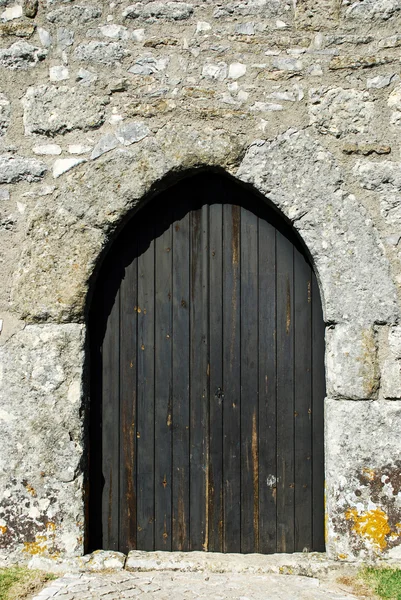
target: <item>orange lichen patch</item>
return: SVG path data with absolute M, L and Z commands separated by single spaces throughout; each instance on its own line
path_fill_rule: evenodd
M 6 526 L 0 526 L 0 533 L 1 535 L 5 535 L 8 529 Z
M 387 545 L 386 537 L 390 534 L 391 530 L 388 522 L 388 518 L 385 512 L 379 508 L 375 508 L 375 509 L 359 515 L 356 509 L 351 509 L 347 510 L 345 515 L 347 520 L 351 520 L 354 522 L 353 529 L 356 533 L 367 538 L 381 550 L 385 549 Z
M 46 529 L 47 527 L 48 532 L 52 532 L 55 531 L 56 527 L 55 523 L 51 522 L 47 522 L 46 525 Z
M 338 554 L 338 559 L 342 560 L 346 560 L 348 556 L 347 554 Z

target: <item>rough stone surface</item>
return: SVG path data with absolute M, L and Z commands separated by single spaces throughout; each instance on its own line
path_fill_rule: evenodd
M 396 326 L 389 329 L 388 340 L 388 355 L 383 364 L 381 376 L 381 380 L 383 388 L 383 394 L 386 399 L 401 399 L 401 330 L 400 326 Z
M 374 104 L 369 99 L 369 93 L 351 89 L 334 88 L 326 91 L 312 90 L 310 96 L 310 103 L 309 107 L 310 123 L 316 126 L 319 131 L 324 134 L 329 134 L 340 137 L 346 134 L 368 133 L 371 125 L 374 114 Z
M 15 21 L 17 22 L 0 23 L 0 37 L 14 37 L 12 36 L 27 38 L 31 37 L 35 31 L 35 26 L 31 24 Z
M 399 68 L 401 0 L 302 0 L 154 1 L 0 0 L 0 318 L 3 322 L 0 343 L 8 371 L 14 355 L 12 403 L 19 409 L 25 398 L 37 398 L 40 415 L 45 402 L 64 402 L 74 423 L 87 427 L 84 393 L 71 408 L 63 383 L 54 393 L 39 394 L 20 359 L 29 345 L 32 362 L 37 352 L 39 365 L 46 344 L 49 356 L 59 356 L 57 335 L 35 345 L 24 338 L 31 327 L 69 328 L 84 323 L 91 282 L 100 258 L 124 219 L 173 182 L 198 169 L 222 170 L 278 209 L 305 244 L 318 278 L 326 323 L 326 380 L 333 408 L 326 420 L 328 521 L 342 523 L 328 528 L 329 555 L 353 559 L 373 549 L 366 539 L 368 529 L 378 524 L 386 529 L 384 516 L 356 518 L 355 510 L 369 512 L 369 497 L 375 506 L 379 481 L 361 486 L 362 507 L 349 505 L 348 519 L 336 511 L 336 503 L 352 497 L 354 476 L 361 468 L 388 469 L 391 446 L 369 444 L 362 417 L 367 414 L 366 432 L 373 431 L 373 419 L 377 420 L 377 436 L 391 439 L 396 408 L 401 398 L 399 337 L 401 294 L 401 89 Z M 26 538 L 15 528 L 7 530 L 6 554 L 25 561 L 56 541 L 63 557 L 83 552 L 78 538 L 84 537 L 83 498 L 86 452 L 82 447 L 65 456 L 66 469 L 80 467 L 75 480 L 66 483 L 59 473 L 34 498 L 21 481 L 31 486 L 29 460 L 31 429 L 25 453 L 19 428 L 0 433 L 0 447 L 18 449 L 21 462 L 11 461 L 0 487 L 0 499 L 8 498 L 8 521 L 25 523 L 27 513 L 31 514 Z M 330 444 L 338 448 L 337 431 L 350 443 L 351 452 L 334 467 Z M 73 343 L 65 345 L 59 364 L 85 365 Z M 48 427 L 48 456 L 55 442 L 48 416 L 41 427 L 34 422 L 43 449 Z M 375 548 L 384 558 L 401 550 L 381 542 Z M 38 500 L 40 507 L 21 505 L 21 493 Z M 9 401 L 7 382 L 0 398 L 0 411 Z M 348 402 L 348 421 L 335 412 Z M 57 504 L 58 522 L 49 518 Z M 394 504 L 388 519 L 395 520 Z M 35 412 L 26 419 L 31 427 Z
M 376 396 L 379 384 L 379 374 L 377 356 L 377 345 L 375 333 L 373 328 L 357 328 L 352 324 L 342 324 L 328 329 L 326 333 L 326 349 L 327 389 L 328 396 L 333 398 L 337 397 L 355 400 L 362 399 L 370 399 Z
M 253 574 L 243 575 L 215 573 L 177 573 L 172 576 L 170 571 L 155 573 L 121 573 L 105 575 L 67 575 L 51 583 L 37 596 L 32 600 L 44 600 L 59 599 L 78 600 L 84 597 L 89 600 L 96 600 L 100 597 L 108 599 L 133 598 L 140 595 L 142 598 L 159 600 L 168 596 L 173 596 L 179 600 L 197 598 L 208 598 L 212 595 L 223 600 L 231 600 L 250 597 L 256 600 L 316 600 L 356 600 L 356 597 L 343 591 L 336 586 L 320 585 L 318 579 L 287 575 L 257 575 Z
M 151 56 L 145 56 L 137 59 L 136 61 L 128 70 L 130 73 L 138 75 L 152 75 L 165 70 L 169 62 L 169 58 L 156 59 Z
M 149 128 L 147 127 L 145 123 L 137 122 L 131 122 L 129 123 L 124 123 L 117 129 L 116 134 L 117 139 L 123 144 L 127 146 L 133 143 L 138 142 L 143 139 L 150 134 Z
M 102 13 L 101 8 L 83 5 L 76 5 L 68 6 L 56 9 L 47 13 L 46 19 L 51 23 L 56 23 L 62 25 L 76 25 L 78 22 L 81 26 L 92 21 L 100 17 Z
M 83 326 L 76 324 L 62 325 L 28 326 L 14 334 L 0 349 L 0 396 L 1 400 L 0 419 L 2 423 L 0 462 L 0 479 L 3 492 L 0 501 L 0 522 L 2 529 L 0 547 L 5 550 L 11 542 L 19 541 L 28 557 L 33 554 L 51 556 L 63 551 L 72 554 L 81 552 L 82 544 L 79 523 L 82 519 L 81 461 L 83 438 L 83 429 L 79 414 L 82 403 L 81 390 L 83 348 Z M 9 478 L 10 468 L 14 476 Z
M 347 11 L 347 16 L 352 19 L 359 19 L 369 21 L 376 19 L 381 20 L 386 20 L 397 14 L 401 9 L 401 4 L 400 0 L 363 0 L 360 2 L 353 2 Z
M 38 0 L 24 0 L 23 7 L 23 11 L 25 16 L 29 18 L 35 18 L 37 14 L 38 10 L 39 2 Z
M 81 163 L 85 162 L 85 159 L 71 158 L 60 159 L 56 160 L 53 166 L 53 178 L 57 178 Z
M 375 401 L 351 402 L 329 399 L 325 407 L 327 423 L 336 423 L 335 427 L 326 427 L 326 497 L 328 521 L 327 549 L 331 555 L 347 560 L 352 560 L 356 558 L 371 559 L 385 552 L 390 557 L 399 558 L 401 546 L 401 532 L 398 525 L 401 497 L 401 462 L 399 458 L 399 432 L 401 425 L 401 407 L 399 403 L 390 401 Z
M 149 2 L 145 4 L 138 2 L 124 9 L 123 16 L 126 18 L 134 19 L 139 18 L 145 19 L 154 18 L 160 19 L 183 20 L 188 19 L 193 12 L 193 5 L 182 2 Z
M 74 56 L 79 61 L 107 65 L 112 65 L 119 62 L 124 58 L 130 54 L 119 42 L 108 42 L 90 41 L 92 42 L 81 44 L 75 49 Z
M 6 154 L 4 155 L 0 155 L 0 183 L 14 183 L 23 180 L 30 181 L 35 181 L 42 178 L 47 168 L 45 164 L 37 160 L 11 154 Z
M 38 63 L 46 58 L 47 51 L 32 45 L 24 41 L 16 42 L 8 48 L 4 48 L 0 49 L 0 66 L 11 70 L 26 69 L 31 67 L 35 67 Z
M 0 93 L 0 136 L 5 134 L 7 130 L 10 121 L 11 111 L 11 106 L 9 101 L 4 94 Z
M 81 88 L 61 86 L 57 87 L 43 85 L 35 87 L 28 88 L 25 96 L 22 101 L 24 108 L 24 122 L 26 134 L 37 133 L 47 135 L 52 135 L 69 131 L 76 129 L 87 130 L 95 128 L 101 125 L 104 119 L 104 108 L 105 100 L 88 93 Z
M 91 159 L 95 159 L 107 152 L 116 148 L 118 144 L 118 140 L 114 134 L 107 134 L 102 136 L 94 148 L 91 155 Z
M 80 567 L 86 571 L 93 572 L 97 572 L 111 570 L 117 571 L 123 569 L 126 561 L 126 555 L 120 552 L 98 550 L 89 555 L 86 555 L 79 560 Z

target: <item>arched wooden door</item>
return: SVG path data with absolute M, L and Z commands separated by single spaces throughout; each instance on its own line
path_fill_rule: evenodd
M 324 469 L 323 460 L 324 328 L 319 292 L 314 272 L 293 232 L 262 201 L 225 176 L 204 173 L 188 178 L 160 195 L 126 226 L 105 261 L 95 291 L 90 321 L 92 378 L 90 520 L 90 546 L 123 550 L 202 550 L 225 552 L 262 553 L 324 550 Z

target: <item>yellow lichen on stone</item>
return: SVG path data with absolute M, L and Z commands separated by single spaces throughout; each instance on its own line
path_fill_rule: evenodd
M 342 560 L 346 560 L 348 556 L 347 554 L 338 554 L 338 559 Z
M 2 535 L 6 534 L 7 530 L 7 527 L 5 526 L 0 526 L 0 534 Z
M 387 544 L 386 536 L 390 534 L 391 530 L 388 522 L 388 518 L 385 512 L 379 508 L 374 508 L 376 509 L 360 514 L 359 515 L 357 509 L 348 509 L 345 514 L 347 520 L 354 520 L 353 530 L 358 534 L 369 539 L 376 547 L 382 551 L 386 548 Z
M 44 555 L 47 551 L 47 537 L 45 536 L 37 535 L 35 542 L 24 542 L 24 547 L 23 551 L 28 554 L 35 555 Z
M 362 472 L 366 479 L 367 479 L 371 481 L 374 479 L 375 475 L 375 471 L 372 469 L 366 468 L 364 468 L 363 467 Z
M 36 490 L 30 484 L 26 484 L 26 489 L 31 496 L 36 497 Z

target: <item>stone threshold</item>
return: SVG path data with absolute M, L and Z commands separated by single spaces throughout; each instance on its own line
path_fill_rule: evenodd
M 280 574 L 324 578 L 333 573 L 360 567 L 362 563 L 354 562 L 337 561 L 329 559 L 325 553 L 316 553 L 272 554 L 268 555 L 254 554 L 228 554 L 199 552 L 132 551 L 127 555 L 119 552 L 99 550 L 85 556 L 65 559 L 34 556 L 28 563 L 28 567 L 32 569 L 39 569 L 55 573 L 90 573 L 111 572 L 124 570 L 134 572 L 170 571 L 177 572 L 206 572 L 221 573 Z

